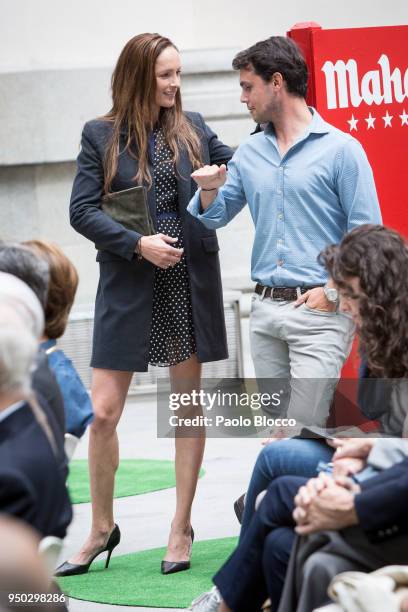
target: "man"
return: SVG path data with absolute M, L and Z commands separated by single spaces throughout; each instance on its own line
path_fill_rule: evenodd
M 388 564 L 408 564 L 408 526 L 405 508 L 408 501 L 408 458 L 358 485 L 344 476 L 334 480 L 327 476 L 309 480 L 294 476 L 280 477 L 271 484 L 245 536 L 245 540 L 216 575 L 213 579 L 223 598 L 216 607 L 192 606 L 193 610 L 228 612 L 229 610 L 251 612 L 259 609 L 268 593 L 271 597 L 273 610 L 307 612 L 327 601 L 327 588 L 331 578 L 341 571 L 354 570 L 370 571 Z M 299 534 L 319 533 L 307 540 L 299 539 L 293 548 L 284 591 L 278 608 L 279 599 L 286 571 L 288 544 L 293 538 L 294 517 Z
M 218 228 L 227 224 L 248 203 L 256 229 L 252 257 L 252 279 L 256 282 L 250 322 L 251 348 L 257 378 L 292 379 L 288 415 L 305 423 L 323 424 L 328 413 L 336 380 L 350 349 L 353 329 L 350 319 L 337 311 L 337 291 L 326 283 L 327 275 L 316 259 L 327 244 L 338 243 L 347 231 L 360 224 L 382 222 L 372 172 L 362 147 L 356 140 L 325 122 L 314 109 L 308 107 L 305 100 L 308 74 L 305 62 L 295 43 L 284 37 L 272 37 L 238 53 L 233 62 L 233 68 L 240 71 L 241 101 L 246 104 L 254 120 L 266 125 L 265 130 L 251 136 L 239 146 L 228 166 L 228 176 L 225 167 L 206 166 L 191 174 L 200 188 L 189 204 L 188 211 L 210 228 Z M 307 384 L 304 379 L 316 379 Z
M 0 273 L 13 276 L 22 281 L 32 290 L 40 303 L 44 314 L 47 301 L 49 274 L 48 264 L 37 256 L 28 248 L 19 244 L 9 243 L 0 243 Z M 60 456 L 61 468 L 66 472 L 64 447 L 65 419 L 63 400 L 56 380 L 48 365 L 48 358 L 44 351 L 39 347 L 37 353 L 35 366 L 32 376 L 32 386 L 39 402 L 46 414 L 54 433 Z M 18 300 L 25 296 L 25 291 L 21 290 L 21 285 L 12 286 L 9 279 L 2 277 L 0 287 L 0 296 L 4 296 Z M 24 295 L 19 295 L 19 291 L 23 291 Z
M 72 517 L 71 505 L 68 496 L 65 481 L 65 475 L 61 469 L 56 440 L 45 414 L 30 393 L 31 381 L 31 371 L 37 351 L 37 339 L 31 334 L 30 323 L 35 318 L 34 328 L 38 329 L 43 320 L 39 301 L 34 309 L 29 306 L 37 300 L 34 293 L 18 279 L 14 277 L 14 282 L 24 285 L 19 296 L 31 294 L 29 301 L 20 299 L 20 305 L 27 308 L 16 309 L 9 307 L 17 303 L 16 299 L 7 301 L 1 295 L 0 306 L 0 512 L 12 515 L 23 520 L 37 530 L 41 537 L 51 535 L 61 538 L 65 537 L 67 527 Z M 6 282 L 4 274 L 0 274 L 0 281 Z
M 298 525 L 296 530 L 299 535 L 306 535 L 310 537 L 297 539 L 293 547 L 282 597 L 278 612 L 295 609 L 299 612 L 307 612 L 328 602 L 327 589 L 332 579 L 340 572 L 354 570 L 368 572 L 386 565 L 406 565 L 408 561 L 408 526 L 406 510 L 408 499 L 408 458 L 375 476 L 357 485 L 352 480 L 343 477 L 333 481 L 330 477 L 311 480 L 300 488 L 295 498 L 296 507 L 293 516 Z
M 405 508 L 408 500 L 408 460 L 400 447 L 399 462 L 376 475 L 365 479 L 362 471 L 359 485 L 344 476 L 333 478 L 325 474 L 309 480 L 298 476 L 282 476 L 273 480 L 237 548 L 212 579 L 216 587 L 193 602 L 191 609 L 195 612 L 250 612 L 259 610 L 265 600 L 270 596 L 273 611 L 285 612 L 289 610 L 308 612 L 326 601 L 328 583 L 338 572 L 349 570 L 371 571 L 387 564 L 408 564 L 408 526 Z M 338 453 L 338 460 L 343 456 L 371 459 L 381 471 L 383 465 L 391 465 L 394 442 L 397 447 L 401 440 L 385 440 L 356 439 L 348 441 Z M 305 535 L 317 532 L 315 536 L 296 540 L 295 527 L 298 534 Z M 387 453 L 385 441 L 390 443 L 391 454 Z

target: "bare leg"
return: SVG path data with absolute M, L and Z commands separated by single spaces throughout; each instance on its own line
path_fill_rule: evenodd
M 68 561 L 77 564 L 86 564 L 95 550 L 103 546 L 114 527 L 113 506 L 114 478 L 119 462 L 118 440 L 116 431 L 116 427 L 122 413 L 131 379 L 132 373 L 128 372 L 98 369 L 94 369 L 92 379 L 92 398 L 94 410 L 94 420 L 90 427 L 89 448 L 89 464 L 92 505 L 92 525 L 90 534 L 79 552 Z
M 168 561 L 184 561 L 190 559 L 191 547 L 191 509 L 196 489 L 199 471 L 201 466 L 205 444 L 205 427 L 199 431 L 195 427 L 195 437 L 183 437 L 183 428 L 179 428 L 176 434 L 175 443 L 176 451 L 175 460 L 176 482 L 176 511 L 172 522 L 167 551 L 164 559 Z M 200 390 L 201 366 L 197 360 L 196 355 L 192 355 L 188 360 L 170 368 L 172 391 L 179 393 L 190 393 L 193 389 Z M 185 407 L 189 415 L 201 414 L 201 410 L 196 407 Z

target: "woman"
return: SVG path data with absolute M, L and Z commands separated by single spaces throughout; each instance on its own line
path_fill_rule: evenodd
M 57 345 L 57 340 L 62 337 L 66 329 L 68 319 L 74 300 L 78 284 L 78 275 L 75 267 L 69 259 L 55 243 L 39 240 L 33 240 L 22 243 L 32 250 L 39 258 L 44 259 L 49 268 L 49 280 L 46 305 L 45 306 L 45 325 L 44 334 L 41 340 L 41 347 L 45 352 L 48 358 L 48 363 L 56 378 L 63 398 L 65 417 L 65 432 L 71 436 L 66 438 L 65 449 L 71 460 L 77 442 L 85 432 L 93 417 L 92 405 L 88 394 L 80 378 L 71 361 Z
M 96 300 L 92 364 L 93 370 L 92 395 L 95 417 L 90 430 L 89 458 L 93 517 L 91 533 L 78 554 L 58 569 L 57 575 L 85 573 L 96 554 L 113 548 L 121 537 L 113 519 L 113 496 L 114 476 L 118 463 L 118 443 L 116 427 L 124 405 L 133 371 L 147 371 L 148 364 L 168 366 L 173 392 L 183 392 L 200 386 L 201 362 L 220 360 L 227 357 L 226 335 L 216 235 L 186 213 L 186 207 L 195 189 L 189 174 L 203 163 L 208 164 L 228 162 L 232 154 L 231 150 L 220 142 L 198 113 L 182 113 L 180 90 L 180 55 L 170 40 L 157 34 L 141 34 L 131 39 L 122 50 L 112 77 L 113 106 L 108 114 L 85 125 L 71 201 L 70 216 L 73 227 L 97 245 L 100 278 Z M 204 436 L 189 438 L 176 435 L 176 511 L 172 522 L 166 556 L 162 564 L 162 573 L 168 573 L 188 569 L 193 534 L 190 522 L 190 515 L 204 448 Z M 143 236 L 116 223 L 100 209 L 101 197 L 106 193 L 124 190 L 137 185 L 146 185 L 150 212 L 157 235 Z

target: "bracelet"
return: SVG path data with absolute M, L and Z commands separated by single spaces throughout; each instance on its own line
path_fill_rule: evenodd
M 218 188 L 213 188 L 209 189 L 201 188 L 201 191 L 209 192 L 210 191 L 218 190 Z
M 138 260 L 142 260 L 143 258 L 141 251 L 141 237 L 137 242 L 135 250 L 137 257 Z

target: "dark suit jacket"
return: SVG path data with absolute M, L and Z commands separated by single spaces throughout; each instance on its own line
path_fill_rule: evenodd
M 355 497 L 355 506 L 360 525 L 364 530 L 371 541 L 377 542 L 408 532 L 408 458 L 381 472 L 380 474 L 361 483 L 362 492 Z
M 40 348 L 37 355 L 36 366 L 32 376 L 32 388 L 39 404 L 43 410 L 47 418 L 53 434 L 57 448 L 57 460 L 61 471 L 62 477 L 66 480 L 68 473 L 67 460 L 64 447 L 65 439 L 65 415 L 62 395 L 55 377 L 48 364 L 48 358 L 43 349 Z
M 29 406 L 26 404 L 0 422 L 0 512 L 12 515 L 25 521 L 37 530 L 41 537 L 52 535 L 61 538 L 65 537 L 67 528 L 72 518 L 72 511 L 66 485 L 47 437 L 36 420 Z
M 107 145 L 112 132 L 111 122 L 94 120 L 85 124 L 70 205 L 70 219 L 73 227 L 99 247 L 97 259 L 100 265 L 100 280 L 96 298 L 92 366 L 125 371 L 146 371 L 148 364 L 155 267 L 145 260 L 138 260 L 134 252 L 140 235 L 115 222 L 100 209 L 104 178 L 103 161 Z M 227 348 L 218 253 L 219 249 L 216 234 L 186 212 L 186 208 L 197 186 L 191 177 L 192 168 L 186 150 L 181 150 L 177 166 L 179 211 L 182 223 L 191 297 L 198 361 L 203 362 L 227 358 Z M 232 156 L 231 149 L 220 142 L 198 113 L 185 113 L 201 139 L 203 164 L 226 163 Z M 135 185 L 133 178 L 138 171 L 137 161 L 126 152 L 119 156 L 117 173 L 112 184 L 112 191 L 125 190 Z M 154 182 L 148 193 L 148 203 L 153 222 L 157 228 Z M 126 132 L 122 132 L 121 151 L 125 148 Z M 149 159 L 149 168 L 153 178 L 153 167 Z

